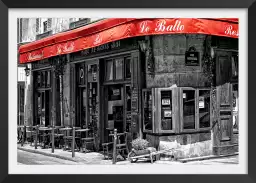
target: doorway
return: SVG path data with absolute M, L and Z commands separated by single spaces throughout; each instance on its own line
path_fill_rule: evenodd
M 109 132 L 116 128 L 118 133 L 127 132 L 128 134 L 128 142 L 130 138 L 131 140 L 131 85 L 129 84 L 111 84 L 113 85 L 109 85 L 105 86 L 104 92 L 105 98 L 105 112 L 106 110 L 105 117 L 106 121 L 104 131 L 105 135 L 105 139 L 104 140 L 108 139 Z
M 43 90 L 41 91 L 37 91 L 37 101 L 36 99 L 37 107 L 37 123 L 35 123 L 41 126 L 49 126 L 50 124 L 50 102 L 49 104 L 50 96 L 50 90 Z
M 87 96 L 86 87 L 78 87 L 78 96 L 79 94 L 78 99 L 79 97 L 78 104 L 78 120 L 76 120 L 76 122 L 75 126 L 82 127 L 86 128 L 85 127 L 87 126 L 86 113 L 86 108 L 87 104 L 86 106 Z

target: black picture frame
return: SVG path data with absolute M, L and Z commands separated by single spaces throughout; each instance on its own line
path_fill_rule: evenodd
M 255 72 L 251 72 L 255 64 L 254 54 L 256 40 L 255 35 L 256 30 L 255 25 L 255 19 L 256 5 L 255 0 L 241 1 L 243 0 L 216 0 L 212 1 L 198 0 L 194 1 L 188 0 L 166 1 L 167 0 L 149 1 L 144 0 L 138 1 L 134 0 L 124 1 L 114 0 L 110 1 L 100 0 L 91 1 L 75 0 L 70 1 L 56 0 L 55 1 L 51 0 L 38 1 L 30 0 L 2 0 L 0 4 L 0 13 L 1 27 L 0 31 L 1 41 L 1 59 L 0 63 L 1 73 L 1 93 L 0 98 L 1 104 L 0 117 L 1 115 L 0 136 L 0 183 L 19 182 L 34 182 L 43 183 L 60 182 L 64 183 L 69 182 L 82 182 L 86 181 L 101 182 L 118 182 L 122 181 L 139 182 L 176 182 L 217 183 L 225 183 L 230 182 L 235 183 L 256 182 L 255 166 L 256 150 L 254 143 L 254 139 L 256 139 L 255 126 L 252 115 L 248 116 L 248 121 L 252 121 L 248 126 L 248 175 L 131 175 L 133 176 L 127 175 L 105 175 L 12 175 L 8 174 L 8 111 L 8 97 L 8 78 L 8 68 L 8 8 L 80 8 L 82 7 L 87 8 L 156 8 L 244 8 L 248 9 L 248 33 L 249 31 L 248 46 L 249 51 L 248 58 L 248 71 L 251 70 L 248 74 L 248 86 L 250 86 L 250 99 L 248 102 L 248 113 L 254 111 L 255 95 L 251 95 L 256 93 L 254 81 L 255 76 Z

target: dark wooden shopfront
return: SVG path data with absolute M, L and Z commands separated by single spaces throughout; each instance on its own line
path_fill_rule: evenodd
M 52 67 L 50 64 L 49 60 L 46 59 L 32 64 L 33 86 L 33 125 L 47 126 L 51 126 L 54 123 L 55 126 L 61 126 L 61 122 L 60 115 L 61 115 L 60 108 L 60 82 L 59 77 L 55 77 L 54 74 Z
M 94 133 L 98 135 L 98 140 L 100 144 L 108 140 L 109 129 L 116 128 L 121 132 L 126 131 L 130 140 L 138 136 L 139 132 L 140 119 L 138 116 L 140 111 L 139 106 L 139 97 L 131 94 L 134 93 L 138 93 L 138 77 L 140 65 L 139 52 L 136 39 L 127 39 L 110 43 L 94 48 L 75 53 L 70 55 L 70 72 L 71 102 L 71 108 L 75 114 L 71 120 L 76 126 L 94 128 Z M 93 125 L 98 127 L 96 128 L 92 127 Z

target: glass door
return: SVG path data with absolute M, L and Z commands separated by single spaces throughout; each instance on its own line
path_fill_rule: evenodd
M 78 116 L 78 120 L 76 120 L 76 123 L 78 124 L 74 124 L 78 127 L 85 127 L 87 126 L 86 113 L 86 102 L 87 98 L 86 93 L 86 87 L 79 87 L 79 108 L 78 112 L 79 112 Z
M 112 129 L 116 128 L 118 132 L 122 132 L 125 130 L 124 121 L 124 94 L 123 85 L 121 84 L 115 84 L 117 85 L 113 85 L 107 86 L 107 119 L 108 123 L 107 125 L 107 129 Z
M 125 118 L 124 125 L 125 123 L 125 128 L 124 130 L 129 133 L 131 132 L 131 85 L 125 85 L 125 99 L 124 97 L 125 111 L 124 109 Z

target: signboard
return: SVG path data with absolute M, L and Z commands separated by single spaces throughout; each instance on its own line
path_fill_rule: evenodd
M 172 111 L 171 110 L 168 110 L 164 111 L 164 116 L 165 118 L 169 118 L 172 117 Z
M 186 51 L 185 56 L 185 65 L 188 66 L 199 66 L 200 64 L 199 52 L 191 51 Z
M 138 110 L 138 93 L 136 88 L 134 88 L 132 92 L 131 107 L 132 112 L 135 112 L 133 111 L 137 112 Z
M 113 89 L 113 95 L 115 96 L 119 96 L 120 94 L 120 90 L 118 89 Z
M 71 62 L 80 58 L 81 57 L 87 57 L 92 56 L 96 54 L 103 53 L 110 51 L 123 49 L 126 48 L 134 48 L 132 49 L 138 48 L 138 44 L 137 43 L 136 38 L 130 38 L 130 39 L 114 41 L 115 42 L 110 42 L 105 44 L 99 45 L 101 46 L 94 47 L 80 51 L 71 53 L 70 56 Z
M 170 105 L 170 99 L 162 99 L 162 105 Z
M 204 102 L 204 97 L 199 97 L 199 108 L 204 108 L 205 107 Z

